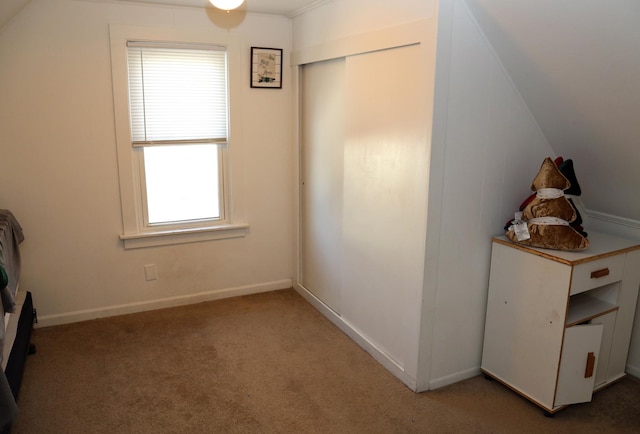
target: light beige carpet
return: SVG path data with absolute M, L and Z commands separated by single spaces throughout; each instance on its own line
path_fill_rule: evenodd
M 12 433 L 433 433 L 640 433 L 640 380 L 629 377 L 596 394 L 592 403 L 572 406 L 548 419 L 538 407 L 496 382 L 477 377 L 438 390 L 417 394 L 412 392 L 292 290 L 287 290 L 35 330 L 33 339 L 38 353 L 29 357 L 19 401 L 20 414 Z

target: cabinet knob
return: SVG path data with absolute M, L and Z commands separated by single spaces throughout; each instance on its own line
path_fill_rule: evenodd
M 587 356 L 587 360 L 585 369 L 585 373 L 584 378 L 589 378 L 593 376 L 594 369 L 595 365 L 595 355 L 593 352 L 589 352 Z
M 611 273 L 610 272 L 609 268 L 605 268 L 603 269 L 602 269 L 591 272 L 591 278 L 599 278 L 607 276 Z

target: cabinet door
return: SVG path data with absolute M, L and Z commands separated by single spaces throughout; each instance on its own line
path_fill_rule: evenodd
M 595 386 L 596 387 L 606 383 L 611 378 L 608 368 L 612 342 L 614 334 L 617 312 L 612 312 L 598 317 L 591 320 L 590 324 L 601 324 L 604 328 L 599 357 L 597 363 Z
M 604 327 L 600 324 L 590 324 L 566 328 L 563 346 L 554 406 L 555 407 L 571 404 L 591 401 L 596 376 L 595 369 L 597 365 Z M 591 364 L 592 368 L 588 373 L 587 364 Z

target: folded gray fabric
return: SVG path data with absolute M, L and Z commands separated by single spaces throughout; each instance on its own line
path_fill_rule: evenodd
M 2 209 L 0 212 L 0 264 L 5 268 L 7 275 L 9 292 L 15 297 L 18 284 L 21 266 L 19 245 L 24 239 L 22 228 L 11 211 Z

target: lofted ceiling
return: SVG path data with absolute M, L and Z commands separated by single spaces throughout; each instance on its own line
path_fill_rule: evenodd
M 583 193 L 582 199 L 586 209 L 640 221 L 640 78 L 640 3 L 636 0 L 547 0 L 525 1 L 503 0 L 465 0 L 557 155 L 573 159 Z
M 244 4 L 239 8 L 248 12 L 258 13 L 275 14 L 287 16 L 293 16 L 300 12 L 318 4 L 327 2 L 329 0 L 245 0 Z M 32 0 L 0 0 L 0 30 L 24 7 Z M 203 8 L 212 7 L 208 0 L 111 0 L 114 1 L 120 1 L 128 3 L 145 3 L 165 5 L 193 7 L 201 7 Z
M 320 2 L 317 0 L 246 0 L 240 8 L 248 12 L 274 14 L 289 16 L 314 4 Z M 169 5 L 197 7 L 212 7 L 209 0 L 119 0 L 127 2 L 149 3 Z
M 18 13 L 32 0 L 0 0 L 0 30 Z

